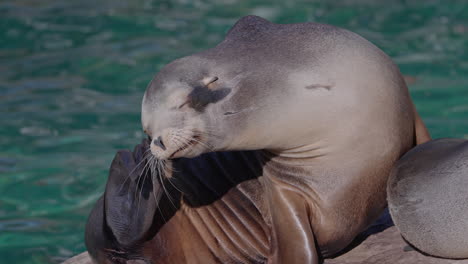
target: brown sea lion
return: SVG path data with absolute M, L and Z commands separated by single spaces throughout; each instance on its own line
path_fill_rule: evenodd
M 95 263 L 165 263 L 169 264 L 180 263 L 266 263 L 270 248 L 270 230 L 264 219 L 268 212 L 264 200 L 264 189 L 258 178 L 262 172 L 262 163 L 258 161 L 256 151 L 208 153 L 192 159 L 179 159 L 171 161 L 173 168 L 171 179 L 163 179 L 160 171 L 151 167 L 147 141 L 136 147 L 133 153 L 129 151 L 121 151 L 116 154 L 111 166 L 104 196 L 97 202 L 90 215 L 86 228 L 86 245 L 90 255 Z
M 430 255 L 448 258 L 468 258 L 468 140 L 462 139 L 450 139 L 446 138 L 429 141 L 412 149 L 399 160 L 392 171 L 387 188 L 389 209 L 396 226 L 407 241 L 420 250 Z
M 155 76 L 145 93 L 142 105 L 142 124 L 145 131 L 152 139 L 150 148 L 154 158 L 163 160 L 184 157 L 195 157 L 201 154 L 214 151 L 257 150 L 255 160 L 262 168 L 260 183 L 264 190 L 265 221 L 269 228 L 270 236 L 269 251 L 264 257 L 271 263 L 318 263 L 319 256 L 329 256 L 342 249 L 380 214 L 386 205 L 386 184 L 390 170 L 398 158 L 418 143 L 429 140 L 429 134 L 416 112 L 403 79 L 397 67 L 388 56 L 369 42 L 354 33 L 333 26 L 311 23 L 279 25 L 252 15 L 237 22 L 220 44 L 213 48 L 175 61 L 167 65 Z M 223 249 L 227 256 L 231 254 L 224 243 L 215 240 L 204 242 L 211 248 Z M 181 199 L 181 207 L 185 208 L 185 200 Z

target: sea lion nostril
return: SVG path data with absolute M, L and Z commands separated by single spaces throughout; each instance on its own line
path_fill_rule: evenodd
M 153 142 L 157 147 L 158 145 L 161 149 L 166 150 L 166 148 L 162 140 L 161 136 L 157 137 L 156 140 L 155 138 Z

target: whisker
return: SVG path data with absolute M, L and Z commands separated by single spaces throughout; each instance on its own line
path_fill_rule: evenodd
M 178 191 L 183 194 L 185 193 L 181 190 L 173 183 L 171 179 L 173 178 L 165 177 L 168 182 Z M 167 172 L 169 165 L 168 167 L 165 160 L 160 160 L 163 165 L 163 167 Z M 172 165 L 170 170 L 173 171 Z
M 210 150 L 214 150 L 213 147 L 204 142 L 203 142 L 195 137 L 190 138 L 184 137 L 187 135 L 177 135 L 181 138 L 187 141 L 194 141 L 203 146 L 209 149 Z
M 160 160 L 157 159 L 156 162 L 157 169 L 158 171 L 157 173 L 159 177 L 161 184 L 166 195 L 174 208 L 175 209 L 177 210 L 177 208 L 172 200 L 172 197 L 167 190 L 164 184 L 164 181 L 162 177 L 162 171 L 160 165 Z
M 187 142 L 190 142 L 191 141 L 192 141 L 191 139 L 185 138 L 181 135 L 178 135 L 178 137 L 179 137 Z M 185 154 L 191 154 L 193 152 L 194 148 L 192 147 L 190 148 L 189 148 L 189 152 Z M 188 145 L 188 144 L 189 143 L 187 143 L 187 147 L 186 150 L 189 146 Z M 194 139 L 193 140 L 195 142 L 196 142 Z
M 168 181 L 177 191 L 178 191 L 182 194 L 184 194 L 184 192 L 177 187 L 169 178 Z
M 149 148 L 142 154 L 145 155 L 141 161 L 130 171 L 132 172 L 129 172 L 125 179 L 121 184 L 119 188 L 118 194 L 119 193 L 121 192 L 124 185 L 131 176 L 134 171 L 143 163 L 141 162 L 144 162 L 146 158 L 147 152 L 150 151 L 150 148 Z
M 178 142 L 182 143 L 183 146 L 185 143 L 181 141 L 177 138 L 177 134 L 175 137 L 172 138 L 175 140 L 174 142 L 177 146 L 178 149 L 182 148 L 178 143 Z
M 163 189 L 159 189 L 158 193 L 154 192 L 153 193 L 153 194 L 155 201 L 157 207 L 159 212 L 165 223 L 167 222 L 162 211 L 160 207 L 160 203 L 161 199 L 158 200 L 157 197 L 162 191 L 163 193 Z M 157 184 L 159 181 L 156 177 L 156 182 L 154 178 L 154 174 L 152 171 L 152 179 L 153 185 Z M 154 164 L 154 160 L 152 160 L 153 165 Z
M 166 179 L 170 177 L 166 175 L 169 174 L 171 172 L 168 167 L 170 167 L 167 164 L 167 160 L 161 159 L 159 160 L 162 166 L 161 167 L 163 171 L 163 177 L 167 178 Z
M 136 215 L 138 216 L 140 205 L 142 194 L 142 193 L 144 186 L 148 173 L 144 173 L 142 185 L 140 189 L 140 194 L 138 196 L 137 211 Z
M 161 160 L 159 159 L 155 159 L 155 163 L 154 161 L 152 165 L 153 175 L 153 179 L 155 176 L 157 180 L 161 183 L 162 189 L 174 207 L 175 208 L 176 208 L 174 204 L 171 199 L 172 197 L 167 190 L 165 185 L 164 184 L 164 180 L 162 177 L 162 171 L 160 165 Z
M 147 167 L 149 168 L 150 161 L 148 161 L 138 176 L 136 180 L 136 185 L 135 189 L 136 187 L 134 198 L 136 200 L 138 194 L 138 190 L 141 177 L 145 172 Z M 152 158 L 151 155 L 150 158 Z
M 182 139 L 184 139 L 179 135 L 177 135 L 173 137 L 174 143 L 177 145 L 178 149 L 184 148 L 187 144 L 186 140 L 183 141 Z M 178 144 L 179 143 L 181 143 L 182 147 Z
M 185 149 L 190 146 L 188 146 L 188 141 L 186 140 L 180 140 L 185 138 L 183 138 L 179 135 L 175 134 L 177 135 L 173 135 L 172 140 L 173 138 L 173 142 L 177 145 L 178 149 Z M 182 144 L 182 148 L 178 143 L 178 142 Z

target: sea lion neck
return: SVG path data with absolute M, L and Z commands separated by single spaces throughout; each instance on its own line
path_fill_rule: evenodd
M 281 163 L 289 164 L 291 166 L 296 165 L 300 165 L 304 166 L 310 163 L 314 163 L 318 158 L 326 156 L 328 152 L 323 144 L 318 142 L 313 144 L 303 145 L 296 147 L 285 149 L 267 149 L 263 151 L 263 155 L 276 162 Z
M 307 186 L 303 184 L 310 178 L 310 176 L 318 173 L 325 163 L 327 163 L 328 158 L 324 149 L 316 147 L 311 147 L 311 145 L 298 148 L 280 151 L 278 150 L 263 150 L 258 153 L 261 160 L 266 160 L 263 162 L 263 175 L 266 179 L 273 180 L 279 180 L 287 185 L 298 186 Z

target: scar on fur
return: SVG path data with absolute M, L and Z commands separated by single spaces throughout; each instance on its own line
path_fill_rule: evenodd
M 331 84 L 326 85 L 320 84 L 313 84 L 306 86 L 305 89 L 315 89 L 322 88 L 328 90 L 332 90 L 330 89 L 334 86 Z
M 254 106 L 252 107 L 246 108 L 241 110 L 233 111 L 228 111 L 223 114 L 226 115 L 233 115 L 243 112 L 247 111 L 251 111 L 259 109 L 259 108 L 263 106 Z
M 224 115 L 231 115 L 236 114 L 242 111 L 227 111 L 229 112 L 225 112 Z

